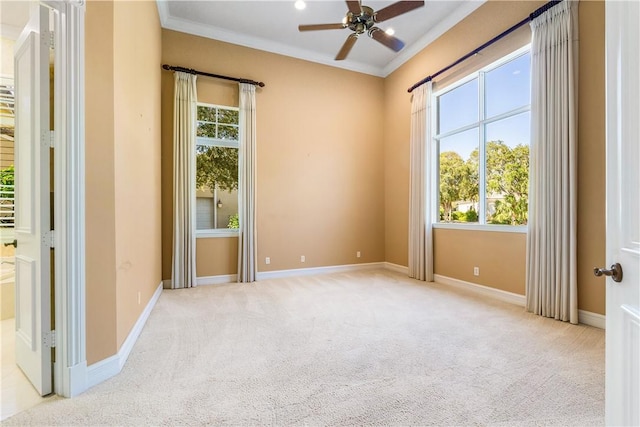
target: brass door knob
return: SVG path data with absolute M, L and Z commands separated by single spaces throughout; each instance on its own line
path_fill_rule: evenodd
M 609 269 L 601 268 L 594 268 L 594 275 L 599 277 L 604 275 L 605 276 L 610 276 L 616 282 L 621 282 L 623 277 L 623 273 L 621 265 L 619 263 L 615 263 Z

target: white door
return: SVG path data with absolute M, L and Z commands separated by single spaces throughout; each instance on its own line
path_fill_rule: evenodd
M 15 198 L 16 202 L 15 221 L 15 233 L 17 244 L 15 256 L 16 312 L 15 320 L 16 330 L 16 362 L 41 395 L 50 394 L 52 389 L 51 325 L 50 242 L 46 241 L 50 234 L 50 209 L 49 142 L 50 138 L 49 87 L 49 9 L 36 3 L 31 10 L 31 20 L 15 44 L 15 141 Z
M 607 425 L 640 426 L 640 209 L 640 125 L 640 34 L 639 30 L 640 14 L 640 1 L 606 1 L 606 49 L 607 173 L 607 268 L 616 263 L 620 264 L 622 271 L 622 281 L 616 282 L 609 276 L 606 281 L 606 365 L 605 420 Z

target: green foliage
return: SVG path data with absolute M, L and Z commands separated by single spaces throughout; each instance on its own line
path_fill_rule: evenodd
M 527 223 L 528 207 L 529 161 L 529 147 L 525 145 L 518 145 L 512 148 L 507 145 L 502 141 L 491 141 L 486 144 L 486 185 L 487 197 L 497 199 L 494 203 L 494 213 L 487 219 L 487 223 L 498 224 L 521 225 Z M 471 152 L 469 159 L 464 161 L 458 153 L 451 151 L 440 153 L 440 219 L 444 220 L 474 222 L 478 222 L 478 214 L 473 210 L 463 213 L 453 212 L 453 207 L 455 202 L 465 201 L 475 203 L 479 201 L 479 154 L 477 149 Z
M 478 215 L 476 211 L 474 210 L 468 210 L 465 214 L 465 221 L 468 222 L 478 222 Z
M 462 195 L 461 192 L 463 181 L 465 177 L 466 170 L 464 161 L 458 153 L 451 151 L 440 153 L 440 180 L 439 184 L 440 196 L 440 203 L 444 211 L 444 216 L 445 220 L 452 219 L 453 202 L 461 200 Z
M 465 213 L 457 211 L 453 211 L 451 214 L 451 220 L 454 221 L 464 221 L 465 215 Z
M 491 223 L 498 224 L 522 225 L 527 223 L 528 213 L 529 160 L 529 147 L 525 145 L 518 145 L 512 149 L 501 141 L 492 141 L 487 144 L 487 192 L 501 195 L 503 199 L 495 201 L 495 213 L 487 220 Z
M 227 228 L 232 229 L 238 229 L 239 227 L 239 214 L 236 213 L 236 214 L 230 216 Z
M 221 190 L 231 191 L 238 189 L 238 148 L 198 146 L 196 158 L 196 184 L 197 188 L 208 188 L 213 192 L 216 187 Z
M 14 177 L 15 175 L 14 166 L 12 165 L 4 169 L 0 170 L 0 184 L 5 185 L 14 185 Z
M 478 213 L 472 209 L 465 212 L 457 211 L 453 211 L 451 214 L 451 221 L 458 222 L 478 222 Z
M 475 203 L 479 201 L 479 156 L 477 148 L 476 150 L 472 151 L 469 158 L 465 163 L 463 172 L 464 176 L 462 181 L 461 190 L 461 194 L 462 200 L 470 201 Z

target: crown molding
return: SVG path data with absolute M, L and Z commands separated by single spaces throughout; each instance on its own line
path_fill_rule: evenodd
M 284 44 L 238 33 L 202 24 L 176 18 L 170 15 L 167 2 L 163 0 L 157 0 L 158 9 L 162 27 L 168 29 L 255 49 L 331 66 L 348 70 L 381 77 L 383 72 L 382 68 L 354 61 L 336 61 L 332 58 L 303 49 L 289 46 Z

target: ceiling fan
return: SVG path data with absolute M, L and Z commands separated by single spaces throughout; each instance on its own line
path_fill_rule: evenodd
M 404 48 L 404 43 L 399 39 L 388 34 L 383 30 L 374 25 L 410 11 L 417 8 L 424 6 L 425 1 L 399 1 L 392 4 L 377 11 L 367 6 L 362 5 L 360 0 L 346 0 L 348 10 L 341 23 L 327 24 L 299 25 L 299 31 L 308 31 L 338 29 L 348 28 L 354 32 L 349 35 L 334 60 L 344 60 L 347 56 L 360 35 L 365 34 L 387 47 L 397 52 Z

